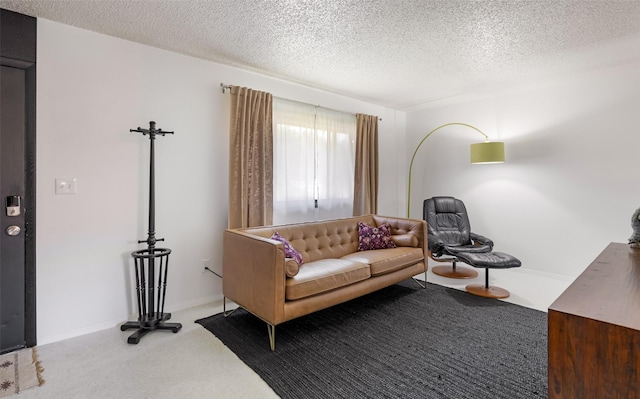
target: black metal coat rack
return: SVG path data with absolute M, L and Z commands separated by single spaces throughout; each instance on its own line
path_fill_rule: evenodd
M 176 334 L 183 326 L 179 323 L 166 323 L 171 317 L 171 313 L 164 313 L 164 306 L 166 291 L 169 255 L 172 250 L 165 248 L 155 248 L 157 241 L 164 241 L 164 238 L 157 239 L 155 235 L 155 167 L 154 143 L 157 135 L 163 136 L 174 133 L 156 129 L 154 121 L 149 121 L 149 129 L 136 128 L 129 131 L 149 135 L 150 145 L 150 173 L 149 196 L 149 223 L 148 236 L 146 240 L 139 240 L 138 243 L 147 243 L 147 249 L 139 250 L 132 252 L 135 265 L 136 285 L 138 312 L 138 320 L 134 322 L 126 322 L 120 327 L 122 331 L 133 328 L 139 329 L 128 338 L 128 344 L 137 344 L 142 337 L 152 330 L 170 330 Z

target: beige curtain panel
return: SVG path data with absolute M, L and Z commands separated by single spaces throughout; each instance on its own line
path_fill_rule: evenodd
M 369 115 L 360 114 L 356 114 L 356 120 L 357 126 L 355 166 L 353 215 L 356 216 L 377 213 L 378 183 L 378 117 Z
M 252 227 L 272 224 L 273 180 L 272 94 L 236 86 L 231 86 L 231 109 L 229 165 L 229 205 L 228 228 Z

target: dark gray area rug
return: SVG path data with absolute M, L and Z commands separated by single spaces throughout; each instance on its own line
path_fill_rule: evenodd
M 468 293 L 431 284 L 422 289 L 409 280 L 337 306 L 284 323 L 276 327 L 276 352 L 270 350 L 266 324 L 241 308 L 228 317 L 219 314 L 196 321 L 216 336 L 273 388 L 280 397 L 288 398 L 547 398 L 547 313 L 492 299 L 477 297 Z

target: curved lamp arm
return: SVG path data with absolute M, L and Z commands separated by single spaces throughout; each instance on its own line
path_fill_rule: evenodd
M 475 130 L 481 134 L 485 137 L 485 141 L 488 141 L 488 136 L 480 130 L 474 126 L 464 123 L 456 122 L 452 122 L 437 127 L 429 132 L 420 142 L 414 152 L 411 160 L 408 178 L 408 187 L 407 210 L 407 218 L 410 218 L 411 182 L 412 172 L 412 168 L 416 154 L 423 143 L 428 137 L 437 131 L 445 127 L 453 125 L 459 125 L 468 127 Z

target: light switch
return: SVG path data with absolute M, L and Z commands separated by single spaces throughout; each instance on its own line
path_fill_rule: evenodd
M 55 178 L 55 194 L 77 194 L 77 178 Z

